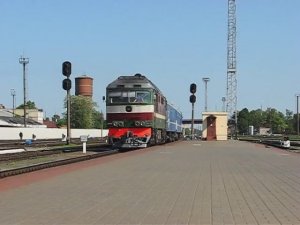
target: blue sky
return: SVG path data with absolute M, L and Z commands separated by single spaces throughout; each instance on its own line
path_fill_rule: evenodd
M 204 109 L 204 88 L 203 77 L 211 77 L 208 86 L 208 110 L 222 110 L 222 97 L 226 96 L 227 0 L 63 0 L 1 0 L 0 7 L 1 50 L 0 55 L 0 104 L 4 104 L 7 108 L 12 108 L 12 98 L 9 90 L 15 88 L 17 105 L 23 103 L 23 90 L 22 67 L 17 60 L 22 55 L 29 58 L 28 73 L 28 100 L 34 101 L 38 107 L 43 109 L 47 117 L 64 112 L 63 101 L 66 93 L 62 88 L 62 81 L 65 77 L 61 73 L 61 63 L 67 60 L 72 62 L 72 75 L 73 87 L 70 93 L 74 94 L 74 78 L 85 74 L 94 78 L 94 101 L 98 103 L 100 110 L 106 111 L 102 99 L 107 84 L 122 75 L 144 74 L 160 88 L 169 101 L 178 106 L 186 118 L 191 117 L 191 105 L 189 101 L 189 83 L 197 83 L 196 118 Z M 236 0 L 237 10 L 237 68 L 238 90 L 238 111 L 246 107 L 250 110 L 254 109 L 272 107 L 284 112 L 288 109 L 296 112 L 295 94 L 300 93 L 300 47 L 299 43 L 300 1 L 296 0 Z

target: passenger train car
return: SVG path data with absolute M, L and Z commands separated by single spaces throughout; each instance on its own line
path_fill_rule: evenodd
M 126 149 L 127 148 L 144 148 L 150 145 L 154 145 L 176 140 L 180 138 L 182 134 L 182 114 L 179 112 L 172 106 L 167 103 L 167 100 L 157 86 L 144 76 L 140 74 L 137 74 L 133 76 L 121 76 L 106 87 L 106 118 L 109 131 L 108 135 L 109 143 L 118 148 Z

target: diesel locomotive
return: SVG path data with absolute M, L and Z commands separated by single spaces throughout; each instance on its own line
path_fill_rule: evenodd
M 106 116 L 107 126 L 109 130 L 108 136 L 108 140 L 111 145 L 120 149 L 133 148 L 144 148 L 151 145 L 161 144 L 170 141 L 178 140 L 182 134 L 182 114 L 171 105 L 168 103 L 166 98 L 155 84 L 150 81 L 147 77 L 140 74 L 136 74 L 132 76 L 120 76 L 106 87 Z

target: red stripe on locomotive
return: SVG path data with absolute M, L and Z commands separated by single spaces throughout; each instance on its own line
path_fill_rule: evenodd
M 152 113 L 107 113 L 107 121 L 120 120 L 125 120 L 123 119 L 130 120 L 153 120 L 154 116 L 154 114 Z
M 138 137 L 142 137 L 151 136 L 151 128 L 109 128 L 109 131 L 108 136 L 110 137 L 119 138 L 124 135 L 126 135 L 128 131 L 132 132 L 134 136 Z

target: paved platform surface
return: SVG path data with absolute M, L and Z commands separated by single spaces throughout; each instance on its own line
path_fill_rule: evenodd
M 219 142 L 209 142 L 191 141 L 162 146 L 157 146 L 150 149 L 130 152 L 56 168 L 52 168 L 0 180 L 0 224 L 174 224 L 300 224 L 300 154 L 292 153 L 274 148 L 266 148 L 260 145 L 235 141 Z

